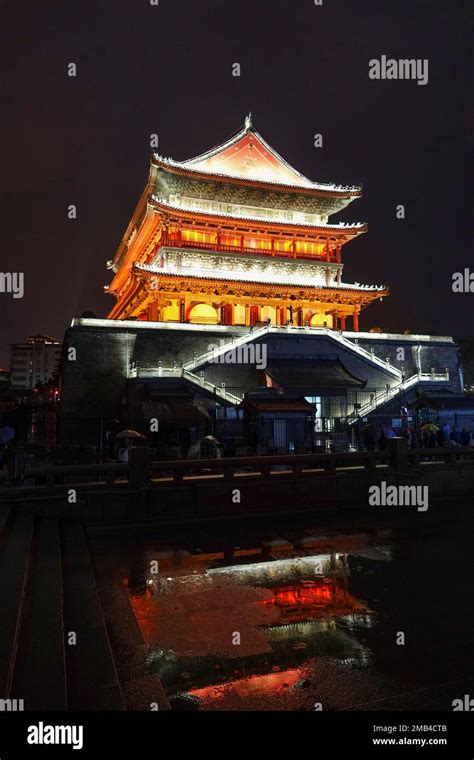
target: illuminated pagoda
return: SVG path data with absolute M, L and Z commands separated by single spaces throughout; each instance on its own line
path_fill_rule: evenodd
M 329 435 L 342 448 L 358 422 L 383 411 L 390 423 L 424 390 L 461 395 L 462 385 L 457 346 L 451 337 L 359 330 L 360 310 L 388 294 L 388 288 L 344 281 L 342 246 L 368 229 L 364 223 L 332 222 L 331 218 L 361 196 L 361 187 L 312 182 L 293 168 L 256 132 L 249 115 L 242 129 L 232 138 L 198 157 L 181 162 L 152 153 L 148 181 L 113 260 L 107 265 L 114 275 L 107 289 L 117 300 L 105 319 L 86 314 L 74 319 L 65 337 L 64 351 L 73 346 L 81 361 L 64 364 L 61 399 L 61 436 L 78 438 L 77 426 L 67 420 L 84 419 L 82 441 L 94 440 L 93 419 L 105 416 L 122 421 L 120 425 L 146 434 L 150 418 L 160 420 L 156 443 L 166 455 L 187 452 L 208 433 L 224 444 L 225 451 L 285 452 L 289 449 L 305 452 L 328 443 Z
M 359 312 L 373 301 L 388 294 L 387 288 L 343 282 L 343 245 L 368 229 L 364 223 L 329 223 L 329 218 L 361 196 L 361 188 L 312 182 L 289 165 L 256 131 L 249 115 L 242 130 L 228 141 L 197 157 L 182 162 L 152 154 L 147 184 L 114 259 L 107 265 L 116 274 L 106 290 L 118 299 L 107 317 L 114 320 L 135 319 L 156 322 L 251 326 L 266 322 L 276 326 L 288 324 L 359 330 Z

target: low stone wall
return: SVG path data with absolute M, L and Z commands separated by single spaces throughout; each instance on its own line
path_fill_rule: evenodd
M 76 486 L 78 500 L 73 504 L 68 502 L 69 486 L 57 486 L 53 489 L 31 489 L 23 494 L 17 490 L 12 505 L 19 510 L 33 510 L 43 515 L 60 517 L 75 516 L 87 523 L 108 523 L 154 521 L 166 523 L 217 520 L 242 517 L 247 518 L 288 514 L 371 510 L 379 518 L 382 513 L 390 516 L 394 511 L 409 510 L 418 511 L 416 506 L 370 506 L 369 501 L 370 490 L 374 485 L 428 487 L 429 508 L 438 503 L 442 508 L 448 498 L 462 499 L 474 506 L 474 463 L 443 464 L 429 463 L 399 471 L 393 468 L 341 470 L 331 473 L 275 474 L 257 477 L 245 476 L 227 480 L 222 479 L 194 480 L 136 488 L 122 484 L 114 486 Z

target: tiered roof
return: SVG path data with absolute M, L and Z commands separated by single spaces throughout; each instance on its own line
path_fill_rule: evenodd
M 208 280 L 216 280 L 268 284 L 269 280 L 268 272 L 245 272 L 228 270 L 224 271 L 206 270 L 182 267 L 179 272 L 174 269 L 158 266 L 154 264 L 142 264 L 134 263 L 133 268 L 136 273 L 144 273 L 157 275 L 158 277 L 189 278 Z M 315 278 L 303 275 L 289 276 L 272 272 L 271 279 L 271 285 L 289 286 L 294 287 L 299 286 L 316 289 L 320 291 L 356 291 L 376 294 L 375 297 L 389 295 L 386 286 L 359 284 L 361 283 L 341 283 L 337 285 L 328 286 L 318 283 Z
M 264 138 L 253 128 L 250 115 L 246 118 L 244 128 L 227 141 L 196 157 L 183 161 L 177 161 L 154 154 L 154 160 L 158 164 L 168 168 L 215 178 L 222 178 L 268 185 L 273 185 L 302 190 L 308 192 L 314 191 L 356 196 L 361 194 L 361 186 L 342 186 L 331 183 L 318 183 L 310 180 L 295 169 L 267 143 Z
M 154 154 L 151 160 L 148 182 L 113 259 L 106 265 L 116 272 L 130 260 L 129 251 L 133 246 L 132 239 L 153 210 L 165 218 L 178 214 L 180 219 L 211 224 L 233 224 L 236 228 L 243 223 L 264 231 L 273 228 L 276 233 L 321 234 L 321 238 L 329 237 L 342 243 L 368 230 L 363 222 L 328 224 L 327 217 L 341 210 L 362 194 L 361 186 L 343 186 L 332 183 L 313 182 L 295 169 L 266 142 L 253 126 L 249 114 L 243 128 L 227 141 L 204 153 L 188 160 L 179 161 Z
M 360 234 L 367 231 L 367 224 L 361 222 L 349 223 L 340 222 L 335 224 L 325 223 L 306 222 L 300 221 L 294 222 L 284 221 L 277 219 L 266 219 L 256 215 L 250 215 L 238 216 L 230 212 L 214 211 L 203 211 L 188 207 L 184 203 L 177 204 L 166 202 L 151 195 L 149 199 L 149 203 L 155 210 L 164 212 L 175 211 L 179 211 L 181 216 L 191 219 L 202 218 L 207 219 L 220 218 L 236 225 L 241 224 L 243 221 L 254 222 L 263 227 L 268 228 L 274 227 L 291 230 L 297 228 L 307 228 L 312 230 L 331 231 L 342 233 L 349 235 Z

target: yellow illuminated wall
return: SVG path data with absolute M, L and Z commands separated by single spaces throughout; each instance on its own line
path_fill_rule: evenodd
M 163 321 L 180 321 L 180 314 L 179 305 L 178 301 L 172 301 L 172 304 L 163 308 L 162 313 L 162 317 Z
M 212 324 L 218 324 L 220 320 L 218 311 L 210 305 L 206 304 L 197 304 L 190 309 L 189 314 L 189 322 L 193 323 Z
M 213 233 L 208 233 L 195 230 L 183 229 L 182 228 L 181 233 L 182 240 L 189 242 L 205 243 L 216 244 L 216 235 Z
M 320 244 L 308 242 L 302 242 L 298 241 L 296 244 L 296 252 L 299 253 L 311 254 L 315 255 L 322 256 L 324 252 L 324 244 Z
M 283 239 L 285 240 L 275 240 L 274 245 L 274 250 L 287 252 L 292 250 L 292 241 L 287 239 Z
M 310 326 L 323 326 L 326 321 L 327 327 L 332 328 L 333 324 L 333 319 L 332 315 L 320 314 L 314 314 L 310 320 Z
M 241 237 L 238 235 L 221 234 L 220 238 L 220 242 L 222 245 L 240 247 L 241 243 Z
M 244 237 L 244 247 L 247 248 L 254 249 L 271 250 L 271 239 L 260 237 L 251 236 L 253 237 Z
M 245 306 L 236 304 L 234 308 L 234 324 L 243 325 L 245 324 Z
M 266 305 L 261 308 L 260 315 L 260 321 L 266 321 L 269 319 L 271 320 L 272 324 L 276 324 L 276 311 L 275 307 Z

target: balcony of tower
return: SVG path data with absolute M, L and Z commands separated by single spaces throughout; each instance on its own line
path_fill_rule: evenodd
M 215 241 L 192 239 L 179 233 L 167 233 L 163 234 L 156 252 L 165 247 L 180 249 L 207 251 L 211 253 L 234 253 L 238 255 L 264 256 L 272 258 L 293 259 L 301 259 L 313 261 L 340 264 L 342 260 L 341 250 L 343 245 L 329 246 L 323 243 L 293 239 L 293 240 L 273 238 L 269 240 L 267 245 L 249 245 L 245 245 L 245 240 L 249 236 L 235 235 L 226 236 L 239 238 L 239 242 L 232 244 L 224 242 L 218 235 Z M 279 248 L 282 244 L 287 247 Z M 320 249 L 314 252 L 314 248 Z
M 193 207 L 185 208 L 181 205 L 170 204 L 169 200 L 150 195 L 148 199 L 149 207 L 153 210 L 161 221 L 162 231 L 160 245 L 178 248 L 194 248 L 202 250 L 242 253 L 248 255 L 282 256 L 286 258 L 303 258 L 340 263 L 340 250 L 345 243 L 367 231 L 367 224 L 359 222 L 330 224 L 318 214 L 317 218 L 311 213 L 312 221 L 266 218 L 254 215 L 249 216 L 236 214 L 234 207 L 227 213 Z

